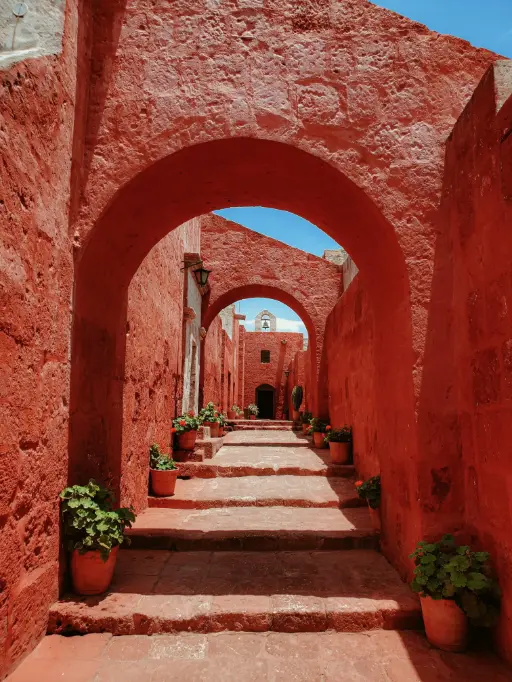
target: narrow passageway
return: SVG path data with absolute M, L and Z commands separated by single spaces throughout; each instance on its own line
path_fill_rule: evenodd
M 312 449 L 308 438 L 293 431 L 291 422 L 249 424 L 241 420 L 213 458 L 184 463 L 174 497 L 149 499 L 149 508 L 140 515 L 131 531 L 132 547 L 121 551 L 111 591 L 99 597 L 80 598 L 69 594 L 51 607 L 48 636 L 10 678 L 9 682 L 69 680 L 73 682 L 215 680 L 390 682 L 476 682 L 491 673 L 497 682 L 507 681 L 505 669 L 484 654 L 449 655 L 430 648 L 419 631 L 421 619 L 418 600 L 378 550 L 378 538 L 367 511 L 355 494 L 353 466 L 330 464 L 323 451 Z

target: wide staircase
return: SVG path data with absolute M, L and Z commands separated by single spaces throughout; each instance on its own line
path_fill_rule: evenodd
M 313 450 L 307 437 L 292 430 L 291 423 L 282 422 L 276 430 L 270 423 L 256 430 L 246 428 L 246 423 L 236 424 L 212 459 L 185 463 L 173 497 L 148 499 L 149 508 L 139 515 L 130 533 L 132 548 L 121 550 L 116 575 L 110 592 L 102 597 L 83 598 L 67 595 L 51 608 L 49 633 L 111 633 L 115 635 L 192 632 L 209 633 L 222 631 L 277 632 L 364 631 L 374 629 L 414 629 L 421 625 L 419 602 L 378 551 L 379 538 L 372 526 L 369 514 L 354 492 L 353 467 L 329 464 L 328 450 Z

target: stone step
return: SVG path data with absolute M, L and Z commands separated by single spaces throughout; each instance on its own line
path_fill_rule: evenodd
M 378 547 L 378 535 L 374 529 L 367 508 L 351 508 L 342 510 L 330 508 L 309 508 L 272 506 L 268 507 L 239 507 L 196 510 L 153 508 L 147 509 L 139 515 L 133 527 L 127 531 L 134 547 L 146 549 L 209 550 L 223 551 L 244 550 L 258 551 L 269 550 L 315 550 L 373 548 Z
M 149 507 L 179 509 L 202 509 L 232 507 L 263 507 L 276 506 L 330 508 L 345 508 L 362 506 L 366 504 L 356 494 L 353 480 L 344 478 L 311 477 L 287 475 L 270 477 L 210 478 L 198 478 L 177 481 L 175 493 L 172 497 L 148 497 Z
M 118 635 L 187 632 L 211 633 L 226 630 L 258 632 L 315 632 L 329 630 L 351 632 L 379 629 L 412 629 L 422 625 L 418 599 L 381 555 L 374 551 L 330 552 L 266 552 L 259 553 L 184 552 L 121 550 L 111 591 L 102 597 L 79 598 L 69 594 L 50 609 L 48 633 L 110 633 Z
M 311 442 L 305 435 L 300 432 L 288 431 L 268 431 L 257 429 L 258 430 L 238 431 L 234 431 L 229 433 L 224 437 L 223 442 L 224 448 L 235 445 L 240 446 L 253 446 L 258 445 L 262 447 L 272 446 L 289 447 L 311 447 Z
M 188 477 L 211 478 L 222 477 L 261 476 L 283 475 L 308 476 L 350 477 L 354 475 L 355 469 L 353 465 L 337 465 L 330 462 L 329 450 L 315 450 L 302 447 L 264 447 L 247 445 L 243 446 L 231 445 L 220 450 L 213 459 L 203 463 L 184 464 L 180 466 L 180 475 Z
M 256 425 L 252 424 L 234 426 L 234 431 L 252 431 L 256 430 L 269 431 L 291 431 L 294 429 L 290 426 L 283 425 L 279 426 L 270 425 L 266 426 Z
M 423 633 L 414 631 L 388 631 L 379 629 L 366 632 L 318 632 L 314 633 L 258 632 L 185 633 L 115 637 L 108 633 L 69 637 L 54 635 L 46 636 L 6 682 L 35 682 L 66 680 L 70 682 L 102 682 L 117 680 L 128 682 L 176 682 L 204 680 L 211 682 L 235 680 L 251 682 L 391 682 L 480 682 L 491 679 L 495 682 L 511 682 L 511 669 L 488 651 L 472 651 L 466 654 L 441 652 L 428 645 Z
M 259 428 L 263 426 L 283 426 L 292 427 L 294 424 L 294 422 L 290 420 L 268 420 L 260 419 L 252 420 L 238 419 L 233 420 L 229 420 L 229 424 L 230 424 L 236 427 L 243 426 L 254 426 L 255 428 Z

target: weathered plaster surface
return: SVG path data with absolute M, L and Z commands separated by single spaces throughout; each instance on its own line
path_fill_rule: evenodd
M 59 54 L 62 50 L 65 9 L 66 4 L 65 0 L 27 0 L 23 3 L 16 0 L 0 0 L 0 69 L 7 68 L 16 63 L 31 58 Z M 13 10 L 19 6 L 23 8 L 17 17 Z

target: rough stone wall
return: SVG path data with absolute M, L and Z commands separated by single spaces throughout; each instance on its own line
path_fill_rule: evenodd
M 67 482 L 67 461 L 69 390 L 70 316 L 73 271 L 72 238 L 68 229 L 77 59 L 78 3 L 69 1 L 67 6 L 66 25 L 67 49 L 60 56 L 28 60 L 2 71 L 0 79 L 0 144 L 2 151 L 0 170 L 0 615 L 0 679 L 45 633 L 48 608 L 58 595 L 59 521 L 58 494 Z
M 245 366 L 244 370 L 245 378 L 243 408 L 247 407 L 248 404 L 256 402 L 256 388 L 262 384 L 267 384 L 275 388 L 275 418 L 282 418 L 283 409 L 286 397 L 285 393 L 286 379 L 284 373 L 297 352 L 302 349 L 303 335 L 289 332 L 245 332 Z M 270 363 L 261 363 L 261 350 L 270 350 Z
M 217 316 L 210 325 L 204 344 L 204 348 L 203 399 L 204 403 L 212 401 L 223 410 L 227 411 L 239 398 L 239 366 L 240 328 L 239 321 L 235 318 L 235 306 L 229 306 L 222 314 Z
M 212 401 L 218 406 L 222 402 L 223 380 L 223 369 L 222 364 L 224 353 L 224 333 L 220 317 L 216 317 L 210 326 L 206 337 L 204 341 L 204 368 L 203 403 L 205 404 Z
M 184 273 L 182 269 L 184 252 L 189 252 L 189 245 L 198 239 L 199 225 L 193 220 L 176 230 L 158 244 L 145 259 L 131 283 L 129 289 L 126 361 L 123 399 L 123 437 L 121 479 L 121 504 L 133 504 L 138 512 L 147 507 L 148 467 L 148 448 L 154 441 L 167 449 L 170 445 L 171 421 L 182 409 L 182 395 L 188 389 L 183 377 L 183 364 L 187 368 L 191 362 L 190 333 L 187 334 L 187 343 L 184 364 L 182 328 L 184 323 L 188 333 L 191 322 L 183 322 Z M 195 287 L 195 283 L 189 281 L 189 288 Z M 199 345 L 197 346 L 197 363 L 199 360 Z M 200 320 L 200 302 L 197 316 Z
M 376 416 L 379 407 L 375 389 L 374 321 L 372 307 L 360 277 L 354 278 L 329 317 L 326 330 L 326 350 L 328 366 L 328 385 L 330 422 L 334 428 L 339 428 L 346 424 L 353 427 L 353 444 L 354 462 L 359 475 L 365 478 L 380 473 L 378 433 Z
M 503 592 L 502 617 L 498 633 L 500 650 L 508 660 L 512 660 L 512 479 L 510 461 L 512 410 L 512 232 L 512 62 L 499 62 L 485 77 L 456 125 L 447 147 L 442 226 L 436 246 L 432 301 L 429 317 L 422 396 L 420 402 L 420 436 L 433 442 L 435 459 L 422 472 L 420 493 L 429 530 L 433 532 L 465 526 L 465 530 L 481 548 L 491 552 Z M 445 423 L 450 429 L 440 430 Z

